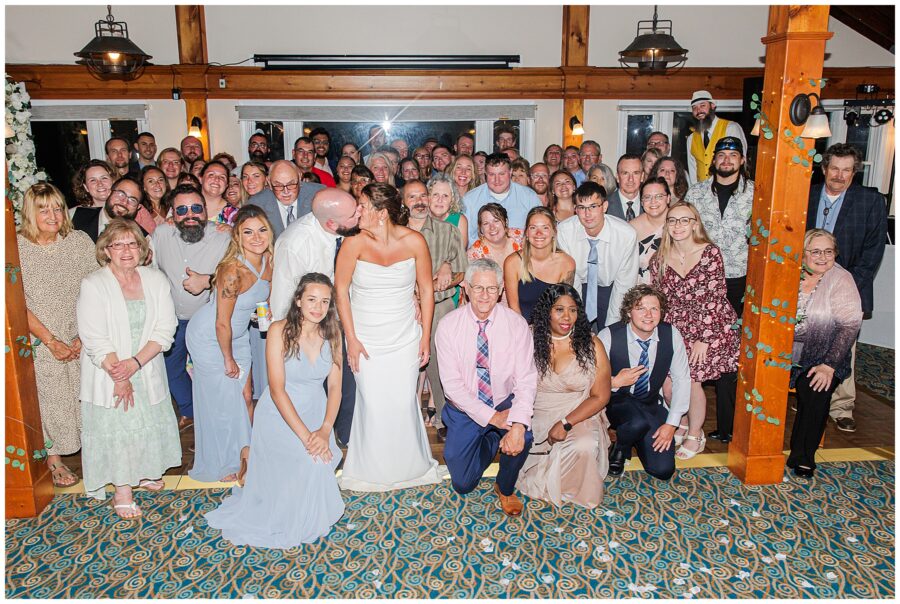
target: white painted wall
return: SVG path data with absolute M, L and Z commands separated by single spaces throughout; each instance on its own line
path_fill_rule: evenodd
M 689 50 L 686 67 L 762 67 L 765 48 L 761 41 L 766 31 L 768 20 L 768 5 L 744 6 L 727 5 L 683 6 L 660 5 L 659 18 L 673 21 L 673 35 L 680 45 Z M 592 6 L 590 16 L 589 65 L 600 67 L 618 66 L 618 52 L 628 46 L 636 36 L 638 20 L 652 20 L 653 7 L 646 5 L 627 6 Z M 829 67 L 892 66 L 896 63 L 893 55 L 833 18 L 829 22 L 829 29 L 835 34 L 826 44 L 826 53 L 830 54 L 824 64 Z
M 240 162 L 242 148 L 246 149 L 246 141 L 241 142 L 241 130 L 238 120 L 238 115 L 236 109 L 236 100 L 208 100 L 208 113 L 211 144 L 210 150 L 214 154 L 220 152 L 228 152 Z
M 187 135 L 186 107 L 184 101 L 153 99 L 147 102 L 148 108 L 148 130 L 154 134 L 159 152 L 166 147 L 179 147 L 181 139 Z
M 535 136 L 534 157 L 530 159 L 531 163 L 542 161 L 543 151 L 551 144 L 561 144 L 563 137 L 563 100 L 543 100 L 536 102 Z
M 618 132 L 618 113 L 617 109 L 618 101 L 614 100 L 586 100 L 583 123 L 585 131 L 584 140 L 595 140 L 600 146 L 604 164 L 614 168 L 619 154 L 617 150 Z
M 28 6 L 5 6 L 6 25 L 6 63 L 74 64 L 76 59 L 73 54 L 79 51 L 94 38 L 94 23 L 107 17 L 106 6 L 41 6 L 32 5 Z M 118 4 L 113 6 L 113 14 L 116 20 L 127 22 L 129 38 L 146 53 L 152 56 L 151 64 L 167 64 L 178 63 L 177 37 L 174 5 L 147 6 Z
M 237 62 L 257 54 L 520 54 L 522 67 L 544 67 L 560 65 L 562 16 L 562 6 L 221 6 L 207 5 L 205 10 L 208 54 L 211 61 L 223 63 Z

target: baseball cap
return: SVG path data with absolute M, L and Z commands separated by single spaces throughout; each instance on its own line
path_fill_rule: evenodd
M 726 150 L 731 150 L 738 151 L 742 156 L 744 151 L 742 142 L 738 137 L 728 136 L 718 140 L 715 146 L 714 153 Z

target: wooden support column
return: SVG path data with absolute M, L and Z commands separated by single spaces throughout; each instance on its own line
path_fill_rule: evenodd
M 5 272 L 6 314 L 6 336 L 5 351 L 6 363 L 5 406 L 6 412 L 5 425 L 6 435 L 4 443 L 6 463 L 5 480 L 5 518 L 21 518 L 38 516 L 54 497 L 51 474 L 45 462 L 34 458 L 36 451 L 41 451 L 45 445 L 42 431 L 33 361 L 31 354 L 31 335 L 28 329 L 12 203 L 7 200 L 5 206 L 6 261 Z
M 205 65 L 209 62 L 208 57 L 205 24 L 205 10 L 203 5 L 175 5 L 175 9 L 179 57 L 180 64 L 189 64 Z M 208 94 L 205 89 L 202 93 L 183 93 L 182 97 L 186 105 L 186 120 L 188 130 L 194 117 L 199 117 L 202 122 L 201 135 L 200 139 L 204 150 L 204 156 L 207 161 L 211 158 L 207 103 Z
M 789 105 L 797 93 L 819 93 L 826 41 L 832 34 L 828 32 L 828 6 L 770 6 L 767 36 L 761 40 L 766 46 L 766 65 L 761 103 L 763 130 L 758 147 L 754 205 L 751 219 L 747 282 L 742 325 L 741 354 L 733 435 L 728 456 L 728 467 L 745 484 L 772 484 L 782 482 L 784 467 L 783 444 L 792 344 L 813 156 L 809 155 L 815 140 L 797 138 L 803 127 L 793 125 L 788 117 Z
M 574 114 L 584 125 L 584 94 L 586 89 L 587 69 L 570 70 L 566 68 L 586 68 L 588 53 L 590 5 L 563 5 L 561 65 L 564 73 L 563 110 L 563 146 L 573 145 L 580 146 L 583 136 L 573 136 L 568 121 Z

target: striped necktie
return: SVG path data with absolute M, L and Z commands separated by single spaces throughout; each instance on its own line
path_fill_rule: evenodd
M 492 393 L 490 375 L 489 351 L 488 342 L 485 329 L 490 321 L 485 319 L 484 321 L 477 321 L 479 328 L 477 339 L 476 362 L 478 385 L 478 397 L 481 402 L 493 408 Z
M 647 370 L 639 376 L 634 386 L 633 391 L 634 396 L 640 398 L 644 397 L 649 391 L 649 347 L 652 340 L 642 340 L 636 337 L 636 342 L 641 346 L 642 350 L 639 360 L 639 364 L 647 368 Z

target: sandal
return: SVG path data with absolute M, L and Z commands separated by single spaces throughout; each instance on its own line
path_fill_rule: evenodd
M 433 407 L 426 407 L 424 410 L 426 414 L 425 427 L 434 427 L 434 418 L 436 414 L 436 409 Z
M 48 465 L 49 471 L 50 469 L 52 482 L 55 487 L 61 488 L 65 488 L 73 486 L 79 482 L 79 478 L 64 464 L 60 462 L 52 465 Z
M 679 448 L 683 443 L 685 435 L 688 434 L 689 426 L 679 425 L 674 435 L 674 445 Z M 683 430 L 685 431 L 679 434 L 679 430 Z
M 142 512 L 132 498 L 132 501 L 128 503 L 116 503 L 116 497 L 114 493 L 111 499 L 113 505 L 114 511 L 119 518 L 126 520 L 134 520 L 139 518 L 142 516 Z M 125 510 L 132 512 L 129 515 Z
M 152 492 L 156 492 L 160 491 L 164 489 L 165 485 L 164 481 L 161 479 L 154 480 L 148 479 L 144 479 L 139 482 L 138 488 L 144 488 Z
M 692 440 L 699 443 L 697 450 L 688 449 L 682 444 L 678 449 L 675 454 L 676 457 L 681 460 L 688 460 L 694 457 L 705 449 L 706 443 L 706 437 L 701 430 L 701 436 L 699 437 L 688 435 L 685 436 L 685 441 Z

